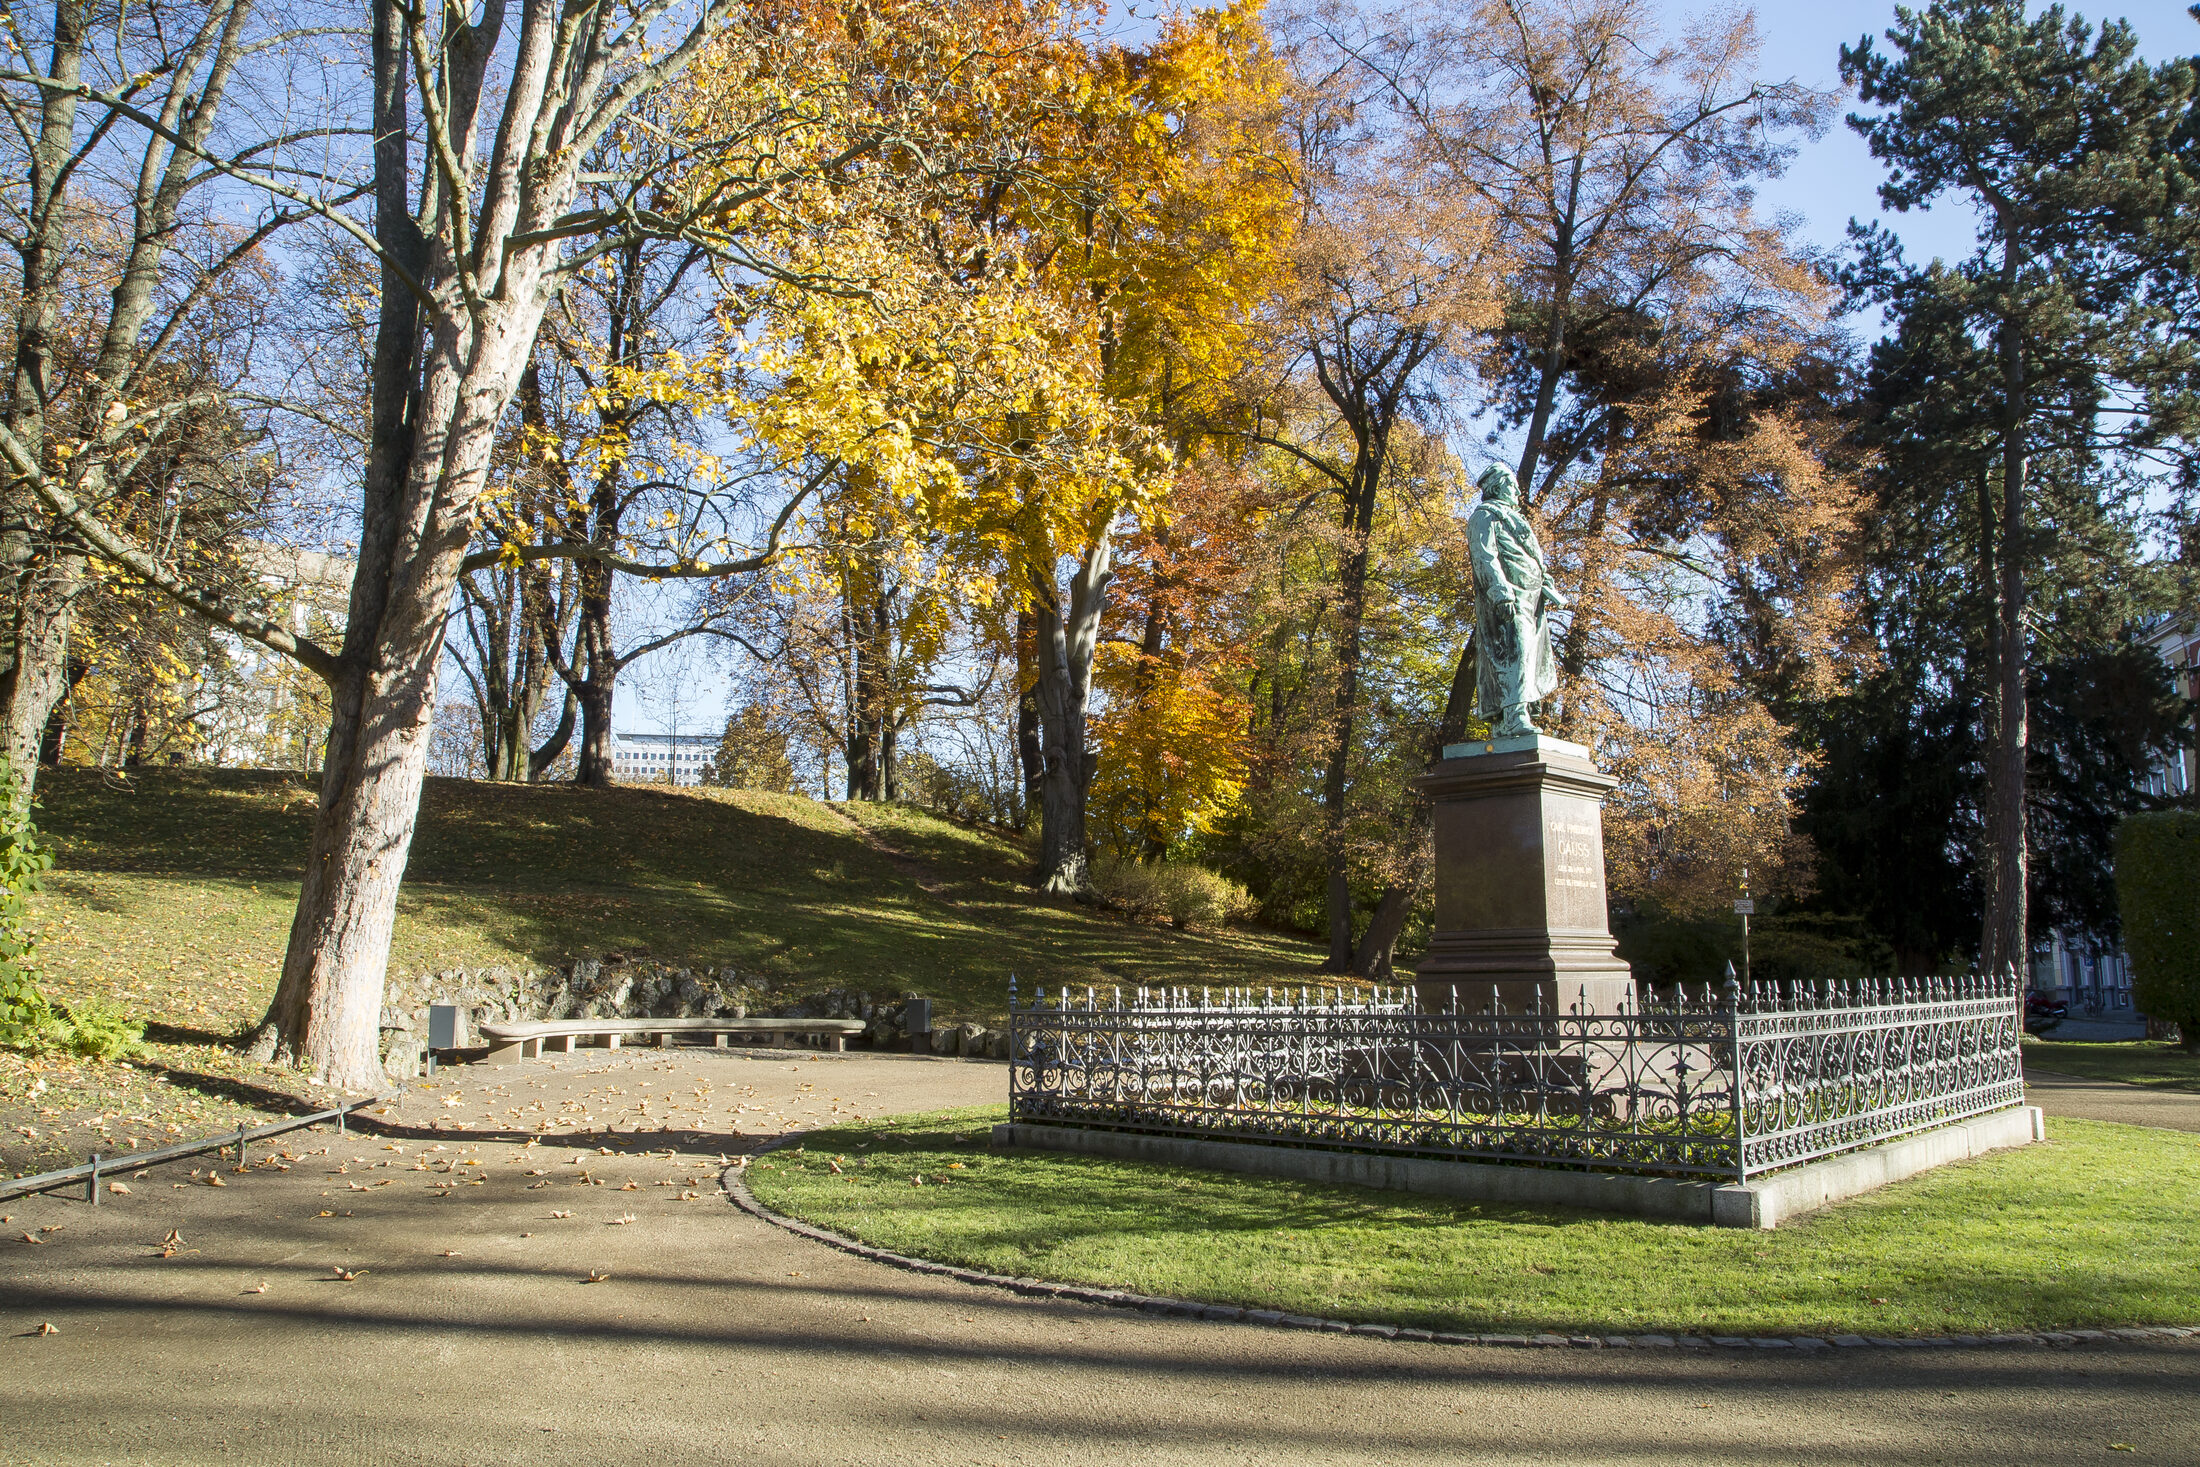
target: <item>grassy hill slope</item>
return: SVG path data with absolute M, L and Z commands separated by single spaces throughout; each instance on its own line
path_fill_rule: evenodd
M 800 797 L 645 786 L 601 792 L 430 779 L 402 894 L 391 967 L 398 973 L 644 951 L 663 962 L 729 964 L 798 987 L 896 988 L 931 994 L 945 1017 L 997 1018 L 1012 970 L 1023 984 L 1292 982 L 1312 979 L 1319 954 L 1308 945 L 1268 933 L 1181 934 L 1037 896 L 1022 882 L 1028 858 L 1015 844 L 905 808 L 828 805 Z M 115 998 L 138 1018 L 223 1033 L 260 1015 L 278 974 L 314 806 L 313 787 L 295 776 L 249 771 L 147 770 L 125 784 L 90 770 L 59 770 L 41 776 L 39 819 L 58 861 L 35 911 L 51 993 Z

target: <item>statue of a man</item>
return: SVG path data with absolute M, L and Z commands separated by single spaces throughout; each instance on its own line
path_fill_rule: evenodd
M 1529 706 L 1553 693 L 1558 685 L 1549 627 L 1549 612 L 1569 604 L 1549 585 L 1543 555 L 1530 524 L 1518 507 L 1518 486 L 1513 471 L 1500 464 L 1488 468 L 1477 481 L 1483 499 L 1469 517 L 1469 547 L 1477 585 L 1477 704 L 1496 738 L 1537 733 L 1529 713 Z

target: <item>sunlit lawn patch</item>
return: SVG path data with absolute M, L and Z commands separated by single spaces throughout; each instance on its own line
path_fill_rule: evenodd
M 989 1146 L 990 1127 L 1004 1112 L 993 1108 L 819 1131 L 750 1168 L 750 1185 L 767 1205 L 895 1251 L 990 1271 L 1337 1318 L 1387 1320 L 1440 1330 L 1738 1334 L 1961 1333 L 2135 1323 L 2200 1324 L 2200 1135 L 2055 1119 L 2047 1143 L 1948 1167 L 1761 1234 L 1557 1210 L 1480 1204 Z

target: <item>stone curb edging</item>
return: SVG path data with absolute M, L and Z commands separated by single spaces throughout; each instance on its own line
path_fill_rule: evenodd
M 1027 1296 L 1129 1309 L 1158 1316 L 1235 1323 L 1407 1342 L 1521 1348 L 1753 1349 L 1806 1353 L 1863 1348 L 1899 1349 L 2141 1343 L 2200 1338 L 2200 1325 L 2135 1327 L 1909 1337 L 1842 1335 L 1827 1337 L 1752 1337 L 1675 1334 L 1609 1335 L 1542 1333 L 1474 1334 L 1434 1331 L 1385 1323 L 1346 1321 L 1140 1294 L 1135 1292 L 993 1274 L 898 1254 L 777 1213 L 756 1199 L 745 1180 L 746 1163 L 727 1166 L 720 1180 L 734 1205 L 765 1223 L 870 1262 Z M 799 1132 L 782 1136 L 749 1155 L 750 1162 L 808 1134 Z

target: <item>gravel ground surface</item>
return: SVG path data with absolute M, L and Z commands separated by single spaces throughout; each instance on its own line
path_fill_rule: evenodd
M 0 1462 L 681 1462 L 836 1463 L 1147 1462 L 1994 1463 L 2104 1459 L 2188 1462 L 2200 1419 L 2200 1344 L 2171 1342 L 1993 1349 L 1672 1352 L 1451 1347 L 1177 1319 L 1017 1295 L 865 1262 L 739 1213 L 720 1192 L 718 1159 L 838 1115 L 900 1113 L 996 1099 L 1001 1066 L 892 1057 L 629 1051 L 506 1068 L 452 1071 L 376 1119 L 390 1135 L 296 1133 L 246 1173 L 173 1166 L 128 1179 L 96 1209 L 57 1196 L 0 1203 Z
M 2026 1067 L 2027 1103 L 2041 1106 L 2049 1117 L 2059 1115 L 2200 1133 L 2200 1094 L 2070 1077 Z

